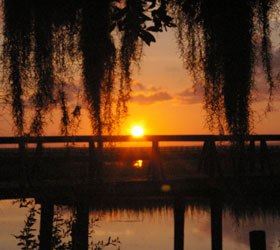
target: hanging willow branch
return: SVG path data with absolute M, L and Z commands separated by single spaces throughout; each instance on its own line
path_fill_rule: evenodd
M 46 121 L 46 116 L 58 103 L 62 112 L 62 134 L 68 134 L 67 125 L 69 120 L 65 94 L 61 87 L 61 81 L 65 85 L 74 84 L 73 79 L 79 75 L 83 81 L 84 94 L 90 117 L 93 133 L 99 135 L 106 133 L 112 133 L 114 125 L 126 112 L 126 104 L 129 99 L 131 89 L 130 85 L 131 63 L 140 60 L 142 52 L 142 41 L 149 45 L 156 40 L 150 32 L 156 32 L 161 31 L 162 27 L 171 27 L 171 19 L 166 12 L 166 0 L 140 0 L 134 1 L 128 0 L 118 4 L 118 1 L 64 0 L 59 1 L 45 0 L 40 1 L 32 0 L 21 1 L 17 0 L 3 0 L 4 16 L 4 27 L 3 64 L 8 76 L 8 84 L 11 90 L 11 103 L 18 136 L 27 132 L 39 136 L 43 134 Z M 29 132 L 25 126 L 24 111 L 25 103 L 31 99 L 34 116 L 31 122 Z M 112 33 L 120 33 L 121 39 L 115 43 Z M 149 32 L 147 20 L 153 26 Z M 117 66 L 121 71 L 117 78 Z M 165 16 L 165 20 L 159 19 Z M 77 113 L 74 109 L 72 113 Z M 119 90 L 116 89 L 119 84 Z M 116 106 L 116 112 L 113 111 Z
M 250 112 L 251 90 L 254 83 L 253 77 L 256 55 L 255 46 L 253 37 L 257 34 L 262 36 L 261 57 L 269 86 L 270 96 L 271 98 L 274 85 L 272 76 L 271 57 L 271 50 L 269 19 L 269 15 L 276 1 L 270 0 L 195 0 L 176 0 L 172 2 L 172 7 L 176 9 L 175 16 L 178 26 L 178 36 L 179 44 L 186 67 L 193 73 L 195 81 L 203 84 L 205 92 L 204 98 L 205 108 L 208 113 L 208 119 L 210 126 L 217 126 L 221 131 L 226 120 L 226 128 L 228 132 L 239 137 L 248 134 L 250 130 Z
M 67 134 L 68 115 L 76 112 L 67 109 L 72 106 L 66 103 L 66 93 L 61 88 L 61 82 L 64 86 L 80 84 L 72 80 L 78 77 L 82 79 L 85 101 L 88 108 L 93 134 L 99 135 L 112 132 L 114 127 L 127 112 L 126 104 L 130 97 L 132 64 L 140 62 L 143 44 L 149 45 L 156 40 L 151 32 L 160 32 L 174 25 L 168 11 L 172 9 L 178 32 L 178 40 L 186 67 L 192 72 L 196 82 L 202 83 L 204 90 L 204 106 L 208 114 L 207 123 L 213 128 L 217 127 L 221 132 L 226 131 L 242 139 L 251 129 L 250 106 L 257 46 L 254 37 L 261 37 L 261 55 L 271 101 L 274 85 L 271 62 L 271 48 L 269 18 L 277 0 L 128 0 L 120 1 L 106 0 L 102 1 L 82 0 L 43 0 L 39 2 L 35 0 L 3 0 L 4 26 L 3 60 L 4 70 L 7 74 L 7 84 L 10 88 L 12 111 L 17 134 L 22 135 L 27 132 L 38 136 L 43 134 L 47 114 L 55 107 L 61 107 L 63 129 L 62 133 Z M 24 106 L 29 106 L 34 114 L 32 121 L 26 121 L 24 114 Z M 26 105 L 31 99 L 32 105 Z
M 51 17 L 51 13 L 45 12 L 46 4 L 37 2 L 34 9 L 34 61 L 35 65 L 34 66 L 36 86 L 36 93 L 34 94 L 33 101 L 35 108 L 35 115 L 31 127 L 31 133 L 37 135 L 41 135 L 43 131 L 44 119 L 44 114 L 49 108 L 50 104 L 54 102 L 53 97 L 54 82 L 53 69 L 53 37 Z
M 4 74 L 8 72 L 7 82 L 11 86 L 12 108 L 12 113 L 14 120 L 17 135 L 23 135 L 24 131 L 24 111 L 23 94 L 26 81 L 29 75 L 30 61 L 29 59 L 31 51 L 31 35 L 32 27 L 30 1 L 17 1 L 17 8 L 14 8 L 12 1 L 6 1 L 4 11 L 5 18 L 4 31 L 3 56 L 4 58 Z M 23 16 L 22 14 L 22 10 L 26 10 Z
M 110 11 L 109 13 L 110 5 L 110 1 L 89 1 L 87 5 L 83 10 L 82 15 L 82 26 L 80 39 L 80 46 L 83 56 L 83 73 L 86 99 L 87 99 L 93 129 L 93 133 L 98 134 L 102 134 L 102 125 L 106 125 L 103 122 L 103 116 L 101 107 L 103 106 L 103 98 L 106 98 L 112 91 L 112 87 L 114 84 L 114 73 L 116 62 L 116 51 L 110 32 Z M 108 105 L 112 104 L 109 100 L 107 104 Z

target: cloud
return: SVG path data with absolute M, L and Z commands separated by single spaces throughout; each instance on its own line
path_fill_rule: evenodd
M 132 97 L 132 101 L 137 103 L 141 105 L 150 105 L 159 102 L 168 101 L 173 99 L 172 95 L 167 91 L 165 90 L 161 90 L 159 91 L 146 94 L 142 93 L 136 94 Z
M 145 84 L 138 82 L 133 82 L 132 84 L 132 88 L 134 92 L 145 92 L 158 91 L 163 89 L 159 87 L 155 87 L 150 85 L 146 86 Z
M 176 97 L 177 101 L 181 104 L 189 104 L 187 105 L 193 104 L 197 104 L 202 102 L 203 100 L 203 90 L 201 86 L 196 86 L 198 87 L 189 87 L 182 90 L 181 92 L 177 93 Z
M 163 89 L 160 87 L 155 87 L 151 85 L 147 85 L 140 82 L 134 82 L 133 81 L 132 86 L 133 93 L 131 101 L 138 104 L 143 105 L 150 105 L 156 103 L 173 100 L 172 99 L 174 98 L 172 94 L 167 90 Z
M 144 86 L 145 85 L 139 82 L 133 82 L 132 85 L 132 89 L 135 91 L 145 91 L 146 89 L 146 87 Z
M 132 101 L 141 105 L 150 105 L 154 103 L 162 102 L 166 101 L 170 101 L 172 100 L 182 105 L 188 105 L 201 103 L 203 99 L 203 90 L 201 86 L 191 87 L 186 88 L 179 92 L 175 94 L 170 93 L 170 91 L 163 89 L 159 87 L 159 88 L 149 85 L 148 86 L 142 83 L 138 82 L 134 82 L 133 84 L 132 82 L 132 88 L 134 93 L 132 97 Z

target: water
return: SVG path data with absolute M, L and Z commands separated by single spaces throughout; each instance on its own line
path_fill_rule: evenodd
M 139 201 L 135 202 L 126 200 L 115 205 L 115 202 L 107 201 L 94 202 L 87 206 L 89 213 L 88 217 L 89 225 L 89 242 L 95 250 L 96 245 L 102 247 L 103 240 L 103 247 L 111 236 L 111 241 L 116 239 L 116 246 L 112 245 L 107 246 L 103 249 L 112 249 L 135 250 L 149 249 L 152 250 L 169 250 L 174 249 L 174 216 L 173 201 L 168 200 L 159 202 L 151 200 Z M 213 217 L 213 210 L 217 209 L 217 205 L 221 207 L 223 249 L 229 250 L 250 249 L 249 240 L 249 231 L 262 230 L 266 232 L 266 245 L 268 250 L 275 250 L 280 248 L 279 244 L 280 236 L 280 217 L 277 209 L 258 206 L 254 208 L 240 209 L 234 205 L 233 206 L 206 199 L 193 199 L 185 199 L 179 203 L 185 205 L 184 214 L 184 249 L 193 250 L 199 249 L 204 250 L 211 249 L 212 236 L 217 239 L 218 237 L 211 235 L 211 205 L 212 207 L 212 220 L 216 218 Z M 21 241 L 13 235 L 19 236 L 26 225 L 30 207 L 34 207 L 36 211 L 40 212 L 41 204 L 35 204 L 34 200 L 30 199 L 31 203 L 26 207 L 20 207 L 20 203 L 14 203 L 16 200 L 2 200 L 0 203 L 0 231 L 1 249 L 9 250 L 16 249 L 21 249 L 17 244 Z M 60 206 L 54 205 L 54 218 L 53 228 L 67 229 L 67 223 L 72 220 L 76 210 L 74 206 Z M 32 233 L 34 237 L 29 239 L 37 239 L 40 229 L 40 214 L 36 212 Z M 72 238 L 70 233 L 61 239 L 68 244 Z M 62 230 L 60 234 L 62 237 Z

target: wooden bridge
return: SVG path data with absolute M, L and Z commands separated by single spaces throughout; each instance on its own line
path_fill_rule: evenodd
M 105 136 L 53 136 L 31 137 L 0 137 L 0 144 L 18 144 L 25 143 L 23 144 L 34 143 L 38 144 L 43 143 L 54 143 L 87 142 L 139 142 L 143 141 L 158 142 L 183 142 L 181 141 L 190 142 L 194 142 L 217 141 L 233 141 L 236 139 L 230 135 L 147 135 L 139 137 L 135 137 L 130 135 L 113 135 L 109 136 L 103 135 Z M 245 141 L 280 141 L 280 135 L 249 135 L 244 137 Z
M 231 142 L 235 141 L 235 137 L 228 135 L 147 135 L 139 137 L 136 137 L 128 135 L 116 135 L 104 136 L 54 136 L 32 137 L 0 137 L 0 144 L 5 145 L 17 144 L 18 146 L 19 155 L 24 160 L 26 149 L 26 145 L 31 144 L 36 144 L 36 153 L 40 153 L 43 149 L 43 144 L 72 143 L 88 143 L 89 153 L 88 155 L 90 164 L 87 170 L 90 176 L 96 179 L 102 178 L 102 158 L 103 144 L 109 142 L 113 143 L 118 142 L 151 142 L 152 146 L 152 150 L 150 161 L 152 177 L 153 180 L 158 180 L 165 179 L 164 173 L 162 167 L 160 155 L 160 149 L 159 142 L 203 142 L 202 154 L 201 158 L 204 163 L 202 164 L 206 165 L 207 171 L 210 177 L 216 176 L 220 171 L 219 166 L 215 164 L 217 155 L 216 152 L 216 142 Z M 264 167 L 268 158 L 267 142 L 280 141 L 280 135 L 248 135 L 243 139 L 248 142 L 249 162 L 250 165 L 253 169 L 255 162 L 255 145 L 259 141 L 261 158 L 261 166 Z

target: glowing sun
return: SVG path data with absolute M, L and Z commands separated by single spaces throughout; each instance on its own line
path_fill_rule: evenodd
M 132 135 L 136 137 L 139 137 L 143 135 L 144 133 L 144 129 L 142 127 L 138 126 L 134 126 L 131 131 Z

